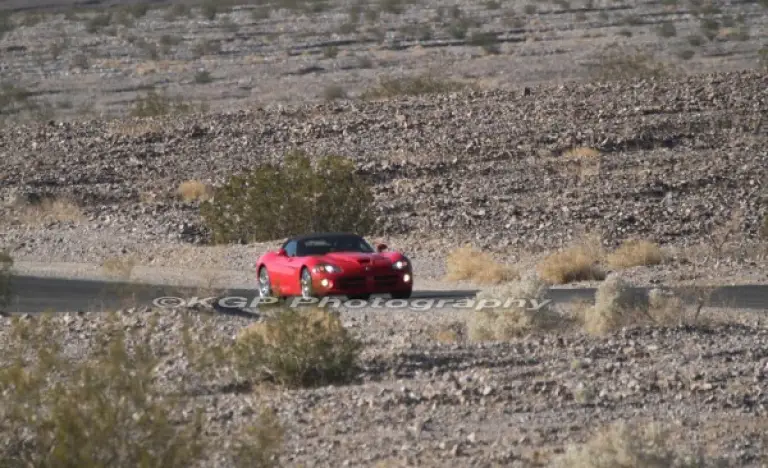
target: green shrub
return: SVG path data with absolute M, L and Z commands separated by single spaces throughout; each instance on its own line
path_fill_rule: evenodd
M 640 79 L 656 79 L 670 77 L 676 72 L 672 67 L 657 60 L 652 55 L 639 51 L 623 50 L 618 47 L 612 47 L 598 56 L 594 68 L 590 70 L 593 78 L 600 81 L 620 81 Z
M 768 239 L 768 215 L 767 215 L 763 218 L 763 222 L 762 225 L 760 229 L 760 234 L 764 239 Z
M 309 156 L 301 151 L 286 154 L 283 165 L 265 164 L 248 173 L 234 176 L 223 186 L 215 189 L 212 200 L 201 204 L 200 208 L 202 217 L 215 243 L 268 241 L 304 232 L 352 231 L 365 235 L 371 231 L 376 220 L 373 211 L 373 193 L 362 178 L 354 173 L 354 162 L 338 156 L 327 156 L 319 159 L 313 168 Z
M 219 9 L 216 2 L 210 1 L 205 1 L 201 7 L 201 15 L 206 19 L 210 21 L 214 20 L 219 12 Z
M 112 16 L 108 13 L 99 13 L 92 17 L 87 21 L 85 29 L 89 33 L 94 34 L 105 28 L 111 24 L 112 20 Z
M 398 78 L 390 77 L 386 77 L 380 78 L 378 85 L 360 94 L 363 99 L 373 99 L 388 98 L 400 96 L 413 96 L 457 92 L 475 87 L 459 81 L 438 78 L 428 74 L 418 76 Z
M 131 117 L 154 117 L 159 116 L 184 114 L 196 112 L 205 112 L 207 108 L 206 104 L 195 105 L 185 102 L 179 97 L 170 97 L 152 90 L 145 95 L 138 98 L 131 109 L 129 115 Z
M 70 322 L 78 319 L 61 320 L 61 316 L 12 317 L 3 328 L 4 346 L 0 369 L 0 392 L 3 396 L 3 404 L 0 408 L 0 430 L 3 435 L 0 445 L 4 455 L 4 467 L 98 467 L 117 466 L 185 468 L 204 463 L 214 447 L 204 433 L 203 408 L 190 405 L 195 401 L 183 392 L 168 390 L 158 384 L 157 366 L 163 363 L 161 357 L 172 350 L 159 350 L 157 316 L 152 316 L 147 327 L 131 326 L 135 316 L 123 321 L 116 313 L 97 324 L 82 324 L 96 332 L 85 339 L 77 338 L 78 351 L 72 352 L 72 340 L 67 338 Z M 273 414 L 263 412 L 256 425 L 235 437 L 233 450 L 228 452 L 237 466 L 275 466 L 274 460 L 281 443 L 282 432 Z
M 6 251 L 0 251 L 0 311 L 1 311 L 10 304 L 11 296 L 12 294 L 10 282 L 12 273 L 13 261 L 12 257 Z
M 768 69 L 768 45 L 764 45 L 758 52 L 758 61 L 759 65 L 763 68 Z
M 280 384 L 295 387 L 318 386 L 349 382 L 358 372 L 357 360 L 363 344 L 350 335 L 335 312 L 316 308 L 305 310 L 293 308 L 282 309 L 269 321 L 257 323 L 246 329 L 240 336 L 236 344 L 237 368 L 245 375 L 274 380 Z
M 15 27 L 14 23 L 11 18 L 11 13 L 4 11 L 0 11 L 0 39 L 2 39 L 7 33 L 12 31 Z

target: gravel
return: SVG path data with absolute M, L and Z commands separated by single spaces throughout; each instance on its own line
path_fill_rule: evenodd
M 453 342 L 439 342 L 436 332 L 452 327 L 460 332 L 470 310 L 445 309 L 419 312 L 393 309 L 385 314 L 371 309 L 341 310 L 342 322 L 366 343 L 359 381 L 348 385 L 295 390 L 261 389 L 243 393 L 230 391 L 237 386 L 227 373 L 208 384 L 206 394 L 188 394 L 186 404 L 204 405 L 207 436 L 222 443 L 255 418 L 253 408 L 268 407 L 275 409 L 286 432 L 282 462 L 294 466 L 378 466 L 383 463 L 443 466 L 448 462 L 465 466 L 532 466 L 537 458 L 544 463 L 571 445 L 585 442 L 595 431 L 614 421 L 650 421 L 682 425 L 670 438 L 674 450 L 703 447 L 732 466 L 758 467 L 766 453 L 764 430 L 768 403 L 764 380 L 768 377 L 768 330 L 758 322 L 766 311 L 729 311 L 705 310 L 703 314 L 733 313 L 729 322 L 702 328 L 687 327 L 626 329 L 598 339 L 572 330 L 548 335 L 535 334 L 501 343 L 474 344 L 460 338 Z M 191 373 L 177 354 L 181 348 L 180 312 L 161 312 L 159 326 L 164 332 L 153 339 L 161 346 L 177 350 L 167 355 L 159 369 L 168 385 Z M 82 353 L 104 320 L 104 314 L 57 315 L 60 328 L 69 337 L 69 352 Z M 247 319 L 193 314 L 195 325 L 212 324 L 216 341 L 230 339 L 249 323 Z M 119 314 L 126 327 L 147 326 L 147 311 L 139 308 Z M 8 340 L 7 326 L 0 327 L 0 341 Z M 223 454 L 214 450 L 211 460 Z
M 246 272 L 264 245 L 197 249 L 207 238 L 194 203 L 183 203 L 174 195 L 179 183 L 192 178 L 219 185 L 231 175 L 299 147 L 315 154 L 336 153 L 355 159 L 360 174 L 372 182 L 381 223 L 378 235 L 436 267 L 424 270 L 424 276 L 439 277 L 438 267 L 449 250 L 467 241 L 513 261 L 567 245 L 586 233 L 601 233 L 604 245 L 612 248 L 626 238 L 643 237 L 678 252 L 661 274 L 679 282 L 695 274 L 691 259 L 703 264 L 709 276 L 765 280 L 765 242 L 758 238 L 759 225 L 766 214 L 767 127 L 763 116 L 768 114 L 768 78 L 760 71 L 743 71 L 622 83 L 596 83 L 533 87 L 529 97 L 517 91 L 465 92 L 434 97 L 405 98 L 376 102 L 277 106 L 237 112 L 137 120 L 69 122 L 10 126 L 0 137 L 4 176 L 0 181 L 3 227 L 0 240 L 19 261 L 100 263 L 107 258 L 131 254 L 147 265 L 180 266 L 185 254 L 192 252 L 191 265 Z M 25 205 L 48 196 L 72 199 L 83 215 L 78 219 L 65 215 L 30 224 Z M 733 220 L 736 229 L 719 259 L 713 256 L 714 236 Z M 586 147 L 601 151 L 599 157 L 568 155 L 568 149 Z

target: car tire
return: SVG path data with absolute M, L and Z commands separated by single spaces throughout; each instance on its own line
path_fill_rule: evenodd
M 272 297 L 273 292 L 269 278 L 269 274 L 266 266 L 261 266 L 258 272 L 257 279 L 257 283 L 259 295 L 260 298 L 264 299 L 268 297 Z
M 392 300 L 393 299 L 410 299 L 413 291 L 409 290 L 404 292 L 403 291 L 395 292 L 391 293 Z
M 299 280 L 300 282 L 301 295 L 302 299 L 307 299 L 316 297 L 312 287 L 312 278 L 311 273 L 308 268 L 302 267 Z

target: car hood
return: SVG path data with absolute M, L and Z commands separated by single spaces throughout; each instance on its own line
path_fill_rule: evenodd
M 325 261 L 342 266 L 351 264 L 365 266 L 391 266 L 393 262 L 390 258 L 384 255 L 376 253 L 339 252 L 327 253 L 322 257 L 322 261 Z

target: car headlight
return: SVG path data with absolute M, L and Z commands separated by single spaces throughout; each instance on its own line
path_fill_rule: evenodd
M 313 268 L 313 272 L 318 273 L 340 273 L 342 270 L 338 266 L 330 264 L 321 264 L 319 265 L 318 265 Z
M 395 262 L 394 261 L 393 265 L 393 269 L 398 270 L 403 270 L 407 269 L 409 265 L 408 261 L 404 260 L 399 260 Z

